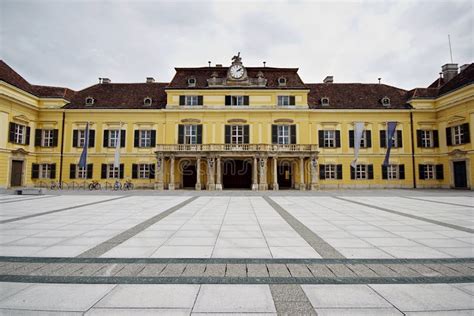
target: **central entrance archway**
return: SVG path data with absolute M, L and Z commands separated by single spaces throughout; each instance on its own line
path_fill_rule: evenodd
M 251 189 L 252 181 L 252 164 L 250 160 L 242 159 L 227 159 L 223 161 L 223 189 Z

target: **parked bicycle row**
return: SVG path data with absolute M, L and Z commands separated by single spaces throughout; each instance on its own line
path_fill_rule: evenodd
M 54 182 L 56 181 L 46 182 L 42 181 L 38 183 L 40 188 L 46 188 L 52 190 L 88 190 L 92 191 L 97 190 L 110 190 L 117 191 L 121 190 L 126 191 L 135 189 L 135 186 L 130 179 L 123 181 L 116 180 L 115 182 L 106 182 L 103 184 L 96 180 L 92 180 L 91 182 L 83 181 L 85 182 L 72 182 L 68 183 L 64 182 Z M 143 186 L 143 188 L 153 188 L 153 183 L 148 186 Z

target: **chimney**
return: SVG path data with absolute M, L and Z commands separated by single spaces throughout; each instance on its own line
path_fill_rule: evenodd
M 154 83 L 155 81 L 156 80 L 152 77 L 147 77 L 146 79 L 146 83 Z
M 100 83 L 105 84 L 111 83 L 111 80 L 108 78 L 101 78 L 102 80 L 103 81 Z
M 221 68 L 224 66 L 221 64 L 216 64 L 216 67 Z
M 333 83 L 333 76 L 326 76 L 326 77 L 323 81 L 323 83 Z
M 449 81 L 453 78 L 458 74 L 458 65 L 453 63 L 449 64 L 446 64 L 442 66 L 442 68 L 443 78 L 445 83 Z
M 471 65 L 469 64 L 465 64 L 460 67 L 460 72 L 462 72 Z

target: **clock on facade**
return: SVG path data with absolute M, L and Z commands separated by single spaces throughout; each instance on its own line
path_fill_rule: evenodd
M 230 68 L 230 76 L 231 74 L 232 78 L 239 79 L 243 77 L 244 73 L 244 69 L 242 65 L 232 65 Z

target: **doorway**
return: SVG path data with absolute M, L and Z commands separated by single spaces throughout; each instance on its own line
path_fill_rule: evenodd
M 292 185 L 292 172 L 291 163 L 287 162 L 282 162 L 282 163 L 278 165 L 278 173 L 277 177 L 279 188 L 280 189 L 291 189 Z
M 23 165 L 23 161 L 17 160 L 12 160 L 11 177 L 11 187 L 17 187 L 22 186 L 22 181 Z
M 467 178 L 466 165 L 466 161 L 455 161 L 453 162 L 454 180 L 454 187 L 457 188 L 463 189 L 467 188 Z
M 193 165 L 187 164 L 182 166 L 183 188 L 195 188 L 196 182 L 197 182 L 197 178 L 196 165 Z
M 251 189 L 252 179 L 252 163 L 248 160 L 242 160 L 228 159 L 223 162 L 223 185 L 224 189 Z

